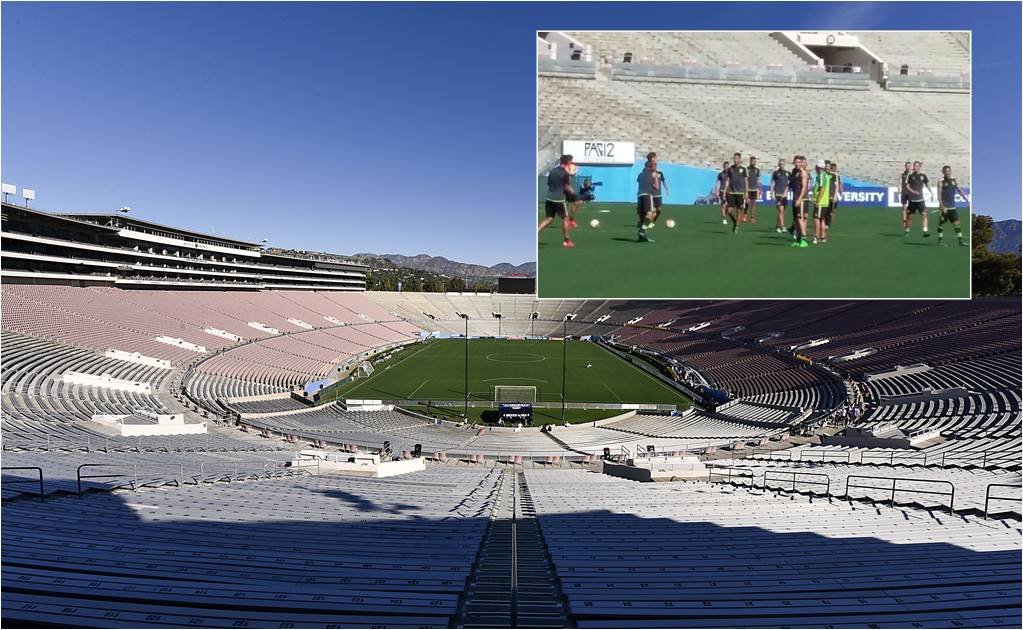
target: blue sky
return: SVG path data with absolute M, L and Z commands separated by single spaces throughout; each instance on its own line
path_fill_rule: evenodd
M 130 204 L 137 215 L 160 222 L 280 245 L 341 252 L 426 253 L 486 264 L 533 260 L 535 253 L 535 143 L 534 33 L 535 29 L 817 29 L 972 29 L 974 33 L 974 152 L 978 164 L 1011 165 L 1008 169 L 973 169 L 974 209 L 1003 219 L 1020 215 L 1020 5 L 1016 3 L 733 3 L 637 4 L 601 3 L 465 5 L 296 4 L 4 3 L 2 10 L 2 180 L 38 190 L 37 208 L 69 211 L 106 211 Z

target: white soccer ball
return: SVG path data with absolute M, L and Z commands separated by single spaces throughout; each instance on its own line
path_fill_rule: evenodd
M 595 219 L 592 219 L 589 224 L 591 228 L 598 228 L 600 224 L 599 220 Z
M 675 227 L 675 223 L 673 219 L 670 219 L 666 220 L 665 225 L 666 227 L 671 228 Z

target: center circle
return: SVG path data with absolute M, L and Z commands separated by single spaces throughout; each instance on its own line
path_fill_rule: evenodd
M 495 362 L 518 363 L 540 362 L 546 360 L 546 357 L 542 355 L 529 353 L 494 353 L 486 356 L 485 358 Z

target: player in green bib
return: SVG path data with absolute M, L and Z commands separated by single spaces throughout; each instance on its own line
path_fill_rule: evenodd
M 827 169 L 822 160 L 818 165 L 819 170 L 815 177 L 814 194 L 814 215 L 815 235 L 813 241 L 814 244 L 820 244 L 826 240 L 826 213 L 831 201 L 832 185 L 832 175 Z

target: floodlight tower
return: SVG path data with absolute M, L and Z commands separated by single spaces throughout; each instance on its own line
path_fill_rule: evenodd
M 17 186 L 5 183 L 2 183 L 2 186 L 0 186 L 0 191 L 2 191 L 4 204 L 8 202 L 8 195 L 17 195 Z
M 22 195 L 25 201 L 25 208 L 29 207 L 29 201 L 36 199 L 36 191 L 31 189 L 23 188 L 22 191 Z
M 464 333 L 465 344 L 464 390 L 465 395 L 464 402 L 464 410 L 463 415 L 467 422 L 468 420 L 468 403 L 469 399 L 468 378 L 468 327 L 469 315 L 466 313 L 456 311 L 456 314 L 465 321 L 465 335 Z
M 492 316 L 496 319 L 498 320 L 499 328 L 499 332 L 498 336 L 500 337 L 501 336 L 501 332 L 502 314 L 497 312 L 492 312 Z
M 567 323 L 575 319 L 576 315 L 575 313 L 569 313 L 564 317 L 563 324 L 563 379 L 562 402 L 562 412 L 561 419 L 563 424 L 565 423 L 566 409 L 566 387 L 567 365 Z
M 539 317 L 540 313 L 537 311 L 535 311 L 530 314 L 531 328 L 531 337 L 535 336 L 534 331 L 535 320 Z

